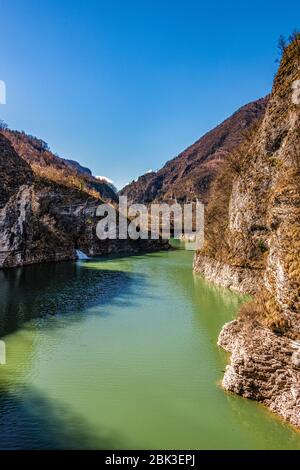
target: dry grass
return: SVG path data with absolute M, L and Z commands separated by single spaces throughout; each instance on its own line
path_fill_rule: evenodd
M 61 170 L 51 166 L 43 167 L 37 164 L 33 163 L 31 166 L 35 174 L 45 179 L 67 187 L 81 191 L 96 199 L 101 199 L 99 192 L 88 187 L 84 180 L 73 174 L 64 174 Z
M 291 322 L 281 309 L 278 304 L 268 291 L 262 290 L 254 299 L 242 305 L 238 315 L 241 320 L 248 322 L 256 322 L 268 328 L 277 333 L 282 334 L 286 333 L 291 326 Z
M 202 252 L 205 255 L 216 259 L 227 260 L 230 255 L 230 245 L 228 237 L 229 205 L 234 179 L 242 173 L 244 166 L 251 157 L 249 153 L 250 147 L 256 135 L 257 130 L 262 122 L 260 121 L 244 134 L 244 141 L 235 151 L 230 154 L 224 162 L 222 168 L 211 189 L 210 196 L 210 201 L 205 214 L 205 243 Z
M 246 266 L 245 260 L 249 267 L 266 269 L 265 274 L 268 281 L 251 302 L 244 304 L 241 308 L 239 315 L 241 319 L 251 322 L 255 321 L 280 334 L 287 334 L 292 337 L 296 333 L 295 322 L 299 321 L 300 307 L 300 146 L 300 129 L 289 125 L 287 109 L 281 104 L 285 102 L 295 119 L 299 119 L 299 109 L 290 103 L 292 82 L 299 78 L 300 56 L 300 35 L 288 46 L 283 57 L 273 88 L 273 98 L 270 102 L 270 111 L 261 132 L 257 133 L 257 125 L 248 135 L 244 143 L 227 159 L 212 189 L 211 200 L 206 212 L 205 247 L 200 253 L 232 265 Z M 229 231 L 229 208 L 233 184 L 237 177 L 250 188 L 247 194 L 246 202 L 249 210 L 245 224 L 240 231 Z M 251 224 L 252 219 L 256 222 Z

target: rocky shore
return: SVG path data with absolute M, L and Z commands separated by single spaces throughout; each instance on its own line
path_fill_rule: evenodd
M 263 277 L 262 269 L 253 269 L 230 265 L 206 256 L 202 256 L 200 257 L 195 257 L 193 266 L 194 272 L 198 273 L 205 277 L 206 279 L 223 287 L 245 294 L 255 294 L 260 286 L 262 285 Z
M 224 326 L 219 336 L 218 345 L 223 348 L 231 354 L 230 364 L 226 368 L 222 383 L 224 389 L 258 401 L 265 405 L 295 426 L 300 427 L 300 342 L 292 340 L 284 336 L 278 336 L 268 328 L 260 325 L 239 320 L 234 320 Z

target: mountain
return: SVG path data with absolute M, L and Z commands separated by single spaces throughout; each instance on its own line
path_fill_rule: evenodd
M 167 162 L 163 168 L 156 172 L 149 172 L 143 175 L 136 181 L 124 187 L 120 193 L 127 196 L 130 202 L 148 203 L 161 201 L 168 202 L 176 198 L 179 203 L 187 202 L 198 198 L 206 204 L 211 183 L 215 178 L 228 154 L 242 142 L 244 133 L 263 117 L 268 99 L 267 97 L 248 104 L 242 107 L 222 123 L 202 137 L 175 158 Z
M 231 364 L 227 366 L 223 382 L 224 388 L 261 402 L 296 426 L 300 427 L 300 230 L 300 105 L 299 94 L 300 72 L 300 34 L 286 49 L 273 85 L 272 93 L 262 122 L 248 134 L 247 138 L 233 154 L 229 155 L 212 189 L 210 200 L 206 213 L 205 242 L 203 249 L 195 254 L 194 269 L 210 281 L 254 296 L 252 301 L 242 307 L 238 319 L 224 326 L 219 338 L 219 344 L 231 353 Z
M 59 183 L 75 189 L 78 189 L 96 198 L 101 198 L 105 200 L 117 202 L 117 198 L 115 193 L 107 183 L 94 177 L 89 169 L 81 166 L 78 162 L 61 158 L 50 150 L 48 144 L 42 140 L 23 132 L 7 129 L 3 129 L 1 132 L 11 143 L 17 154 L 25 160 L 30 166 L 35 174 L 51 181 Z
M 112 180 L 111 180 L 108 178 L 104 176 L 96 176 L 96 179 L 106 183 L 117 195 L 118 191 Z
M 89 176 L 92 176 L 92 173 L 90 169 L 81 165 L 76 161 L 67 159 L 63 159 L 66 164 L 70 167 L 76 170 L 78 173 Z

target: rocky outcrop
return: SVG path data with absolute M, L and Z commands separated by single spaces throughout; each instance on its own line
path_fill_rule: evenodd
M 250 269 L 256 279 L 258 270 L 263 272 L 263 286 L 264 294 L 272 299 L 280 314 L 291 319 L 299 313 L 300 235 L 300 136 L 299 128 L 300 106 L 293 102 L 293 85 L 300 77 L 299 63 L 300 59 L 299 46 L 295 43 L 290 45 L 286 52 L 276 78 L 264 119 L 258 129 L 250 136 L 248 141 L 228 160 L 214 186 L 209 205 L 206 214 L 205 248 L 196 254 L 195 269 L 199 272 L 207 272 L 207 264 L 211 263 L 210 277 L 223 284 L 220 267 L 220 262 L 228 270 L 227 265 L 243 279 L 242 270 L 248 278 Z
M 224 389 L 238 394 L 250 399 L 256 400 L 267 406 L 292 424 L 300 428 L 300 343 L 281 336 L 276 335 L 269 329 L 257 324 L 235 320 L 225 325 L 219 337 L 218 344 L 231 354 L 230 364 L 226 368 L 222 383 Z
M 85 167 L 84 167 L 77 162 L 73 160 L 67 159 L 63 159 L 63 160 L 70 168 L 75 169 L 75 171 L 81 174 L 86 175 L 90 177 L 93 176 L 91 171 L 89 168 Z
M 255 294 L 260 286 L 262 285 L 263 278 L 263 274 L 262 270 L 258 269 L 243 268 L 238 266 L 233 266 L 206 256 L 195 257 L 193 267 L 194 271 L 200 274 L 210 281 L 232 290 L 234 290 L 246 294 Z
M 80 249 L 90 255 L 100 255 L 112 253 L 134 253 L 168 248 L 168 243 L 160 240 L 110 240 L 100 241 L 96 235 L 96 225 L 99 220 L 96 216 L 96 209 L 102 201 L 92 197 L 86 192 L 39 177 L 33 172 L 31 168 L 16 152 L 7 138 L 0 133 L 0 173 L 2 184 L 0 195 L 0 268 L 12 267 L 42 262 L 70 260 L 76 259 L 76 249 Z
M 176 198 L 179 204 L 198 199 L 205 203 L 208 201 L 208 195 L 211 184 L 229 153 L 243 141 L 243 133 L 261 119 L 264 114 L 268 98 L 264 98 L 246 105 L 241 108 L 217 127 L 206 134 L 175 158 L 167 162 L 163 168 L 156 172 L 151 172 L 141 176 L 137 181 L 133 182 L 122 189 L 121 194 L 127 196 L 129 201 L 147 204 L 153 202 L 170 202 Z
M 295 90 L 300 78 L 300 38 L 298 37 L 286 50 L 276 77 L 265 115 L 260 125 L 252 131 L 239 149 L 228 158 L 214 185 L 206 215 L 205 247 L 196 254 L 194 265 L 195 271 L 224 286 L 255 295 L 255 300 L 242 310 L 238 320 L 225 326 L 220 336 L 219 344 L 232 353 L 231 365 L 227 368 L 223 382 L 224 388 L 260 401 L 295 425 L 300 426 L 299 409 L 299 344 L 292 341 L 300 339 L 300 100 Z

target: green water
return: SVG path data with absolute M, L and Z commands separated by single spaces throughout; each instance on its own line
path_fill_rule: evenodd
M 161 449 L 167 448 L 198 449 L 243 449 L 300 448 L 300 435 L 259 405 L 223 392 L 218 385 L 226 362 L 226 355 L 216 347 L 217 335 L 223 323 L 233 318 L 241 298 L 225 290 L 219 289 L 194 276 L 191 270 L 193 251 L 177 251 L 114 259 L 36 266 L 10 271 L 0 272 L 0 334 L 7 345 L 7 365 L 0 367 L 0 449 L 91 448 L 120 449 L 128 448 Z

